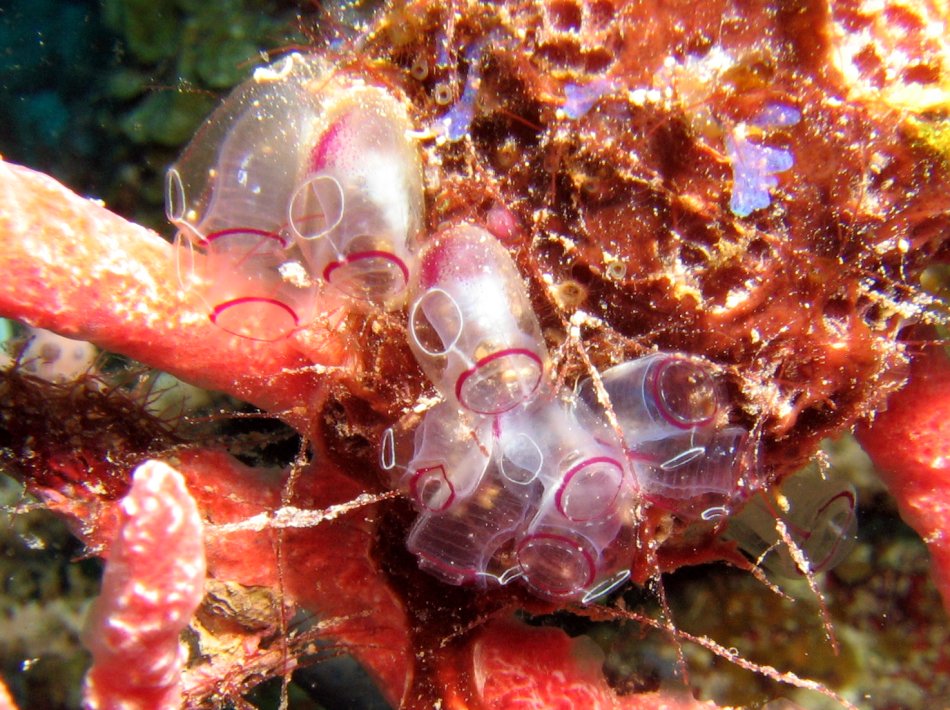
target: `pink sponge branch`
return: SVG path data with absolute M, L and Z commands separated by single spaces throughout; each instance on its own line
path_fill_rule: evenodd
M 0 160 L 0 274 L 0 314 L 75 338 L 89 340 L 110 351 L 119 352 L 205 388 L 225 391 L 272 411 L 287 411 L 311 400 L 319 391 L 321 378 L 314 373 L 344 362 L 342 344 L 333 327 L 334 305 L 328 303 L 325 314 L 303 332 L 277 342 L 258 342 L 232 336 L 210 322 L 205 304 L 180 288 L 171 244 L 153 232 L 123 219 L 95 202 L 76 195 L 46 175 Z
M 93 655 L 93 665 L 86 678 L 85 705 L 89 708 L 137 708 L 157 710 L 181 707 L 181 673 L 184 657 L 178 638 L 203 598 L 206 570 L 202 520 L 181 474 L 166 464 L 149 460 L 135 470 L 131 489 L 120 505 L 119 533 L 110 550 L 101 593 L 93 605 L 83 639 Z
M 946 608 L 950 612 L 950 532 L 947 525 L 950 520 L 950 362 L 942 348 L 934 348 L 914 361 L 909 384 L 888 400 L 888 409 L 875 417 L 871 425 L 858 428 L 857 437 L 879 470 L 884 481 L 897 501 L 902 518 L 917 531 L 928 545 L 932 561 L 932 573 Z

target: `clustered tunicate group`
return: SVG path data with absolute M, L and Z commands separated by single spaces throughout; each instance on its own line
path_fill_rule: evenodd
M 517 580 L 544 600 L 591 602 L 623 583 L 645 542 L 639 538 L 645 508 L 653 505 L 684 521 L 722 519 L 751 494 L 758 453 L 748 430 L 729 423 L 730 408 L 711 365 L 683 354 L 658 352 L 611 367 L 571 389 L 559 385 L 525 284 L 508 250 L 484 226 L 453 223 L 424 238 L 422 162 L 406 107 L 388 91 L 345 72 L 336 72 L 317 58 L 294 54 L 256 72 L 213 115 L 168 173 L 168 215 L 179 230 L 179 266 L 184 284 L 198 287 L 213 322 L 236 336 L 260 340 L 283 339 L 311 321 L 321 294 L 335 294 L 360 311 L 408 309 L 408 345 L 442 400 L 427 411 L 411 437 L 389 428 L 381 441 L 381 463 L 419 511 L 406 543 L 424 569 L 450 584 L 504 585 Z

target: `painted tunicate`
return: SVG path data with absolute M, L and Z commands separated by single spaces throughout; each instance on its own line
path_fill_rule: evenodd
M 610 407 L 627 438 L 633 441 L 655 440 L 710 425 L 721 410 L 721 395 L 709 369 L 698 361 L 674 353 L 657 353 L 611 367 L 600 373 L 600 380 L 609 399 Z M 596 411 L 603 408 L 592 381 L 586 378 L 578 386 L 578 396 Z
M 185 285 L 196 285 L 213 321 L 227 332 L 250 339 L 275 340 L 287 336 L 311 317 L 315 287 L 293 249 L 286 221 L 287 202 L 304 171 L 319 112 L 318 102 L 309 88 L 310 83 L 327 72 L 329 68 L 313 58 L 293 53 L 271 66 L 258 69 L 252 77 L 238 87 L 209 118 L 166 175 L 166 210 L 169 220 L 178 227 L 177 246 L 179 272 Z
M 458 584 L 502 585 L 517 579 L 540 598 L 588 603 L 611 591 L 627 577 L 632 552 L 635 487 L 619 443 L 607 427 L 585 428 L 576 417 L 575 408 L 587 405 L 547 391 L 529 404 L 493 417 L 474 415 L 445 402 L 429 410 L 416 432 L 412 459 L 399 480 L 420 512 L 407 541 L 408 549 L 417 556 L 420 566 L 446 582 Z M 384 437 L 384 467 L 388 469 L 398 447 L 394 433 Z
M 467 415 L 450 402 L 442 402 L 427 412 L 420 427 L 416 430 L 413 456 L 400 482 L 402 487 L 408 490 L 412 500 L 421 510 L 442 511 L 470 496 L 479 483 L 487 467 L 492 444 L 490 424 L 481 418 Z
M 503 246 L 487 231 L 478 227 L 462 224 L 442 232 L 432 239 L 420 253 L 418 270 L 413 281 L 409 321 L 410 346 L 423 369 L 445 398 L 474 413 L 489 415 L 502 413 L 532 398 L 542 382 L 547 355 L 537 319 L 516 266 Z
M 707 427 L 657 440 L 636 444 L 629 451 L 638 484 L 645 498 L 657 506 L 669 509 L 688 517 L 698 516 L 708 519 L 721 517 L 726 514 L 739 494 L 743 474 L 750 468 L 753 450 L 748 431 L 739 427 L 714 428 Z
M 541 508 L 550 507 L 569 523 L 585 523 L 610 517 L 620 508 L 631 481 L 622 448 L 607 428 L 585 426 L 578 420 L 576 409 L 586 406 L 578 401 L 570 409 L 560 397 L 541 396 L 530 405 L 513 411 L 499 419 L 495 426 L 500 449 L 504 459 L 521 463 L 520 471 L 528 471 L 528 465 L 537 466 L 534 476 L 540 478 L 547 492 Z
M 723 393 L 710 367 L 700 360 L 675 353 L 657 353 L 612 367 L 600 373 L 601 395 L 591 379 L 580 381 L 577 390 L 578 398 L 587 404 L 596 422 L 608 417 L 608 410 L 620 427 L 626 452 L 640 493 L 647 501 L 687 518 L 701 517 L 707 519 L 727 514 L 742 492 L 745 481 L 755 469 L 757 452 L 753 439 L 745 428 L 727 425 Z
M 503 585 L 519 577 L 520 570 L 507 553 L 517 529 L 523 525 L 526 513 L 538 493 L 537 486 L 515 486 L 502 476 L 494 462 L 488 468 L 478 487 L 477 493 L 459 501 L 457 505 L 444 512 L 424 512 L 419 515 L 408 536 L 407 547 L 417 557 L 422 568 L 451 584 L 476 583 L 483 585 Z
M 335 287 L 355 299 L 377 306 L 395 307 L 404 301 L 415 244 L 422 226 L 422 171 L 418 150 L 410 136 L 412 127 L 403 105 L 385 89 L 340 79 L 323 90 L 327 97 L 317 136 L 308 157 L 306 177 L 293 194 L 289 209 L 289 224 L 312 268 Z
M 751 499 L 742 511 L 730 521 L 727 536 L 737 541 L 741 549 L 764 567 L 782 576 L 793 578 L 801 576 L 802 572 L 776 526 L 778 520 L 784 521 L 790 539 L 803 555 L 811 572 L 820 573 L 830 570 L 845 558 L 854 545 L 857 530 L 856 495 L 854 486 L 833 472 L 821 473 L 816 465 L 810 465 L 782 482 L 779 496 L 765 492 Z

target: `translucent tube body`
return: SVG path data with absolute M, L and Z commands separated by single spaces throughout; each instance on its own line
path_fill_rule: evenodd
M 608 429 L 599 427 L 591 429 L 581 424 L 574 410 L 562 399 L 542 396 L 529 405 L 502 416 L 495 422 L 503 472 L 506 459 L 517 473 L 514 480 L 521 480 L 537 465 L 536 477 L 544 490 L 531 517 L 515 539 L 514 548 L 522 581 L 540 596 L 554 600 L 590 601 L 592 593 L 602 594 L 610 589 L 603 584 L 623 573 L 627 559 L 616 551 L 623 546 L 622 529 L 632 523 L 633 484 L 622 450 Z M 574 406 L 585 408 L 582 401 Z
M 785 524 L 788 536 L 803 556 L 811 572 L 819 573 L 832 569 L 848 555 L 856 541 L 857 522 L 856 509 L 857 505 L 855 489 L 849 482 L 832 473 L 823 475 L 814 464 L 786 479 L 781 486 L 782 505 L 765 493 L 753 498 L 730 522 L 726 535 L 737 541 L 741 549 L 768 569 L 782 576 L 793 578 L 801 576 L 802 572 L 789 547 L 777 529 L 777 521 L 782 520 Z
M 724 425 L 726 419 L 721 391 L 709 367 L 698 360 L 674 353 L 657 353 L 609 368 L 600 374 L 607 401 L 601 401 L 592 380 L 581 381 L 577 391 L 579 398 L 589 404 L 596 420 L 605 418 L 607 408 L 613 413 L 622 432 L 627 455 L 641 494 L 652 503 L 685 517 L 699 517 L 710 520 L 725 516 L 744 491 L 743 477 L 754 469 L 756 449 L 748 431 L 740 427 Z
M 179 270 L 184 282 L 197 281 L 213 322 L 233 334 L 252 339 L 275 340 L 288 335 L 311 317 L 315 286 L 293 250 L 286 222 L 286 206 L 304 171 L 320 108 L 309 84 L 328 70 L 316 59 L 293 53 L 271 66 L 257 70 L 252 78 L 240 85 L 210 117 L 166 175 L 166 209 L 168 217 L 179 229 L 178 242 Z
M 739 493 L 742 475 L 750 465 L 751 442 L 748 432 L 740 427 L 729 427 L 718 429 L 707 427 L 653 441 L 635 442 L 628 452 L 642 495 L 655 504 L 682 514 L 695 515 L 711 520 L 727 515 L 731 505 Z
M 421 228 L 423 207 L 422 172 L 418 149 L 410 137 L 412 126 L 403 105 L 383 88 L 342 80 L 325 92 L 334 97 L 324 103 L 319 135 L 308 155 L 305 178 L 294 193 L 289 208 L 289 222 L 312 267 L 328 282 L 353 298 L 379 306 L 395 307 L 404 301 L 416 241 Z
M 698 362 L 674 353 L 657 353 L 612 367 L 599 374 L 612 409 L 626 437 L 638 441 L 659 439 L 712 424 L 721 407 L 721 397 L 711 373 Z M 604 406 L 598 399 L 593 383 L 585 379 L 578 387 L 578 395 L 593 408 L 601 411 Z
M 488 465 L 492 445 L 490 424 L 482 418 L 467 416 L 452 403 L 444 402 L 429 410 L 415 434 L 414 454 L 401 481 L 403 488 L 408 490 L 412 500 L 421 510 L 444 511 L 468 498 L 479 484 Z
M 420 566 L 448 583 L 506 584 L 521 575 L 518 566 L 511 559 L 509 549 L 517 529 L 523 525 L 525 516 L 532 502 L 539 494 L 537 484 L 512 485 L 492 463 L 488 468 L 476 492 L 451 509 L 443 512 L 423 512 L 417 519 L 407 539 L 407 547 L 419 560 Z
M 423 369 L 443 395 L 471 412 L 487 415 L 497 415 L 532 399 L 542 382 L 547 354 L 538 323 L 517 268 L 504 247 L 486 230 L 469 225 L 460 225 L 438 234 L 421 252 L 417 274 L 413 282 L 409 322 L 410 346 Z

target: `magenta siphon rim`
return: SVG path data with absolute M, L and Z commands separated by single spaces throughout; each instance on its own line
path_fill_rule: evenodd
M 675 363 L 683 362 L 695 367 L 694 363 L 687 358 L 668 356 L 663 359 L 655 368 L 650 379 L 650 387 L 653 400 L 656 404 L 660 414 L 666 422 L 679 429 L 687 430 L 708 425 L 715 419 L 715 415 L 718 408 L 718 402 L 710 416 L 700 420 L 686 421 L 675 415 L 667 406 L 665 400 L 661 395 L 659 381 L 662 374 Z
M 342 259 L 330 262 L 324 269 L 323 274 L 323 279 L 329 283 L 332 283 L 332 274 L 340 268 L 365 259 L 382 259 L 390 262 L 396 265 L 401 271 L 403 278 L 402 287 L 391 294 L 387 294 L 386 297 L 392 296 L 404 289 L 409 280 L 410 276 L 409 268 L 404 261 L 391 252 L 380 250 L 367 250 L 358 252 L 348 255 Z
M 454 488 L 449 480 L 443 465 L 439 464 L 434 466 L 429 466 L 417 469 L 414 473 L 410 481 L 410 491 L 413 497 L 422 506 L 424 510 L 435 513 L 445 511 L 451 506 L 454 501 L 456 496 Z M 426 505 L 420 496 L 419 485 L 421 478 L 432 472 L 436 472 L 441 470 L 440 477 L 449 487 L 449 495 L 446 501 L 442 506 L 435 508 Z
M 573 522 L 589 522 L 607 514 L 616 502 L 623 485 L 624 470 L 620 463 L 614 458 L 607 456 L 597 456 L 580 462 L 568 470 L 555 496 L 555 500 L 558 511 L 567 519 Z M 572 517 L 566 513 L 562 504 L 563 495 L 571 479 L 582 470 L 598 463 L 606 463 L 616 468 L 620 474 L 615 491 L 609 502 L 605 504 L 603 513 L 589 517 Z
M 592 583 L 596 576 L 596 563 L 589 551 L 579 541 L 563 535 L 542 532 L 530 535 L 519 543 L 516 552 L 524 577 L 530 584 L 541 589 L 541 586 L 532 581 L 530 575 L 526 571 L 520 560 L 521 554 L 526 545 L 537 540 L 550 540 L 566 544 L 581 554 L 587 564 L 588 570 L 587 579 L 582 584 L 576 585 L 573 589 L 561 591 L 544 586 L 545 591 L 553 596 L 566 597 L 572 596 Z
M 241 234 L 249 234 L 275 240 L 279 242 L 282 248 L 286 248 L 289 243 L 287 239 L 275 232 L 256 228 L 235 227 L 212 232 L 206 236 L 201 238 L 202 244 L 209 244 L 221 238 Z
M 538 376 L 528 395 L 532 394 L 539 388 L 543 375 L 543 363 L 540 357 L 533 351 L 523 348 L 509 348 L 489 354 L 477 361 L 474 365 L 459 376 L 456 383 L 455 392 L 456 398 L 463 407 L 475 413 L 485 415 L 494 415 L 501 414 L 517 407 L 523 400 L 517 401 L 503 409 L 493 410 L 479 410 L 469 405 L 462 396 L 462 391 L 465 381 L 478 370 L 496 360 L 511 355 L 523 355 L 534 361 L 538 367 Z
M 285 303 L 276 299 L 262 297 L 249 296 L 228 300 L 215 306 L 209 316 L 212 323 L 235 336 L 262 342 L 273 342 L 287 337 L 299 327 L 299 319 L 295 311 Z M 249 303 L 259 303 L 277 307 L 284 311 L 292 318 L 294 326 L 287 332 L 275 338 L 263 338 L 240 334 L 228 329 L 217 322 L 218 317 L 232 307 Z

